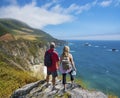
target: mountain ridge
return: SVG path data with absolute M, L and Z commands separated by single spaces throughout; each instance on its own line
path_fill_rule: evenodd
M 14 38 L 14 40 L 23 39 L 35 41 L 42 41 L 47 43 L 48 42 L 55 41 L 57 43 L 62 43 L 65 41 L 59 40 L 53 37 L 49 34 L 42 30 L 35 28 L 30 27 L 29 25 L 25 23 L 15 19 L 5 18 L 0 18 L 0 36 L 4 36 L 6 34 L 11 34 Z

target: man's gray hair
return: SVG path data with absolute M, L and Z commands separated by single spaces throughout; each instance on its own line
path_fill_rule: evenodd
M 55 43 L 53 42 L 50 43 L 50 48 L 55 48 Z

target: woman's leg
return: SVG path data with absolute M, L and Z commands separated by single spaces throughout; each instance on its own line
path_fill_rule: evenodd
M 63 78 L 61 79 L 63 79 L 62 82 L 64 86 L 64 91 L 66 88 L 66 84 L 65 86 L 66 82 L 66 73 L 62 74 L 62 76 Z
M 72 84 L 74 81 L 74 76 L 72 75 L 72 71 L 70 71 L 69 75 L 70 73 L 70 77 Z

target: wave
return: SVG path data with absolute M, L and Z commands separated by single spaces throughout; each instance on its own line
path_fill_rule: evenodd
M 69 45 L 75 45 L 73 43 L 69 43 Z
M 100 47 L 98 46 L 93 46 L 96 47 Z
M 106 48 L 108 46 L 103 46 L 103 48 Z
M 72 52 L 76 52 L 73 50 L 69 51 Z

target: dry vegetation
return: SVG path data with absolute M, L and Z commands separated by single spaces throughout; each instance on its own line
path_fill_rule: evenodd
M 0 98 L 9 98 L 13 91 L 20 87 L 21 87 L 26 84 L 36 81 L 37 81 L 37 78 L 30 76 L 31 75 L 27 72 L 24 72 L 9 66 L 5 63 L 4 62 L 0 62 Z

